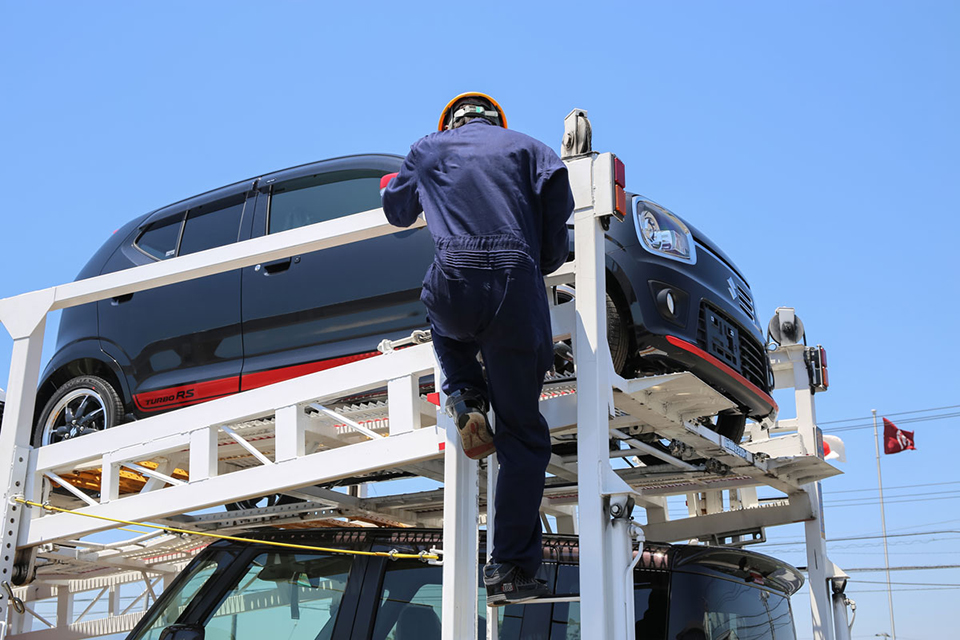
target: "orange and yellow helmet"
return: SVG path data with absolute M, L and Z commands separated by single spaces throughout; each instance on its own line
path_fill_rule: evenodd
M 502 128 L 507 128 L 507 123 L 505 115 L 501 107 L 498 102 L 488 95 L 480 92 L 468 92 L 458 95 L 448 102 L 444 108 L 439 119 L 438 130 L 443 131 L 449 126 L 458 115 L 459 112 L 455 113 L 452 112 L 454 106 L 465 99 L 474 98 L 479 98 L 489 103 L 495 110 L 495 114 L 487 111 L 480 115 L 492 120 L 496 119 Z

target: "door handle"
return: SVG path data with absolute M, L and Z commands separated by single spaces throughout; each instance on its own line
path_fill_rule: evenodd
M 257 270 L 262 269 L 264 275 L 271 275 L 281 273 L 289 269 L 294 259 L 288 257 L 287 258 L 263 264 L 256 267 Z
M 126 294 L 119 296 L 111 298 L 111 306 L 117 306 L 120 304 L 127 302 L 132 299 L 133 293 Z

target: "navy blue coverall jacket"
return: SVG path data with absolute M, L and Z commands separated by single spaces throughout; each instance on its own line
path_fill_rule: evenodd
M 539 510 L 544 484 L 544 474 L 551 453 L 549 431 L 538 405 L 545 374 L 553 360 L 553 340 L 543 276 L 565 263 L 569 250 L 566 223 L 574 208 L 566 167 L 549 147 L 526 135 L 496 126 L 479 117 L 456 129 L 431 134 L 414 143 L 397 176 L 384 191 L 383 209 L 390 224 L 409 227 L 423 211 L 435 242 L 436 256 L 426 275 L 421 296 L 431 322 L 434 346 L 445 378 L 442 388 L 447 395 L 470 386 L 487 396 L 496 415 L 494 442 L 500 467 L 496 497 L 493 560 L 517 565 L 529 576 L 535 575 L 542 558 Z M 482 354 L 487 379 L 476 356 Z

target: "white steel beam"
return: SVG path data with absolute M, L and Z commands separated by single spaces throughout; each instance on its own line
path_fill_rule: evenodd
M 386 221 L 383 210 L 379 208 L 294 229 L 108 274 L 85 279 L 43 290 L 0 300 L 0 321 L 11 331 L 27 316 L 25 310 L 36 305 L 31 298 L 42 295 L 50 304 L 43 313 L 225 272 L 261 263 L 347 244 L 394 233 L 398 230 Z M 427 225 L 423 219 L 417 219 L 410 228 L 414 229 Z
M 94 507 L 80 508 L 77 515 L 60 513 L 32 519 L 28 532 L 19 542 L 17 546 L 30 546 L 84 535 L 116 527 L 116 525 L 79 514 L 90 514 L 133 521 L 146 521 L 223 504 L 270 493 L 280 493 L 303 486 L 325 482 L 377 470 L 438 458 L 442 455 L 439 445 L 443 442 L 437 427 L 432 427 L 390 438 L 383 438 L 355 444 L 345 450 L 322 451 L 292 460 L 247 469 L 226 475 L 166 488 L 161 491 L 129 496 Z

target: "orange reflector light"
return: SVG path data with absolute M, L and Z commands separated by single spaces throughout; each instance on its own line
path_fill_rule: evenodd
M 627 207 L 626 202 L 626 196 L 622 185 L 617 184 L 615 188 L 616 192 L 615 197 L 615 213 L 622 221 L 626 216 Z
M 625 166 L 623 162 L 618 158 L 614 157 L 614 176 L 615 184 L 622 188 L 625 188 Z

